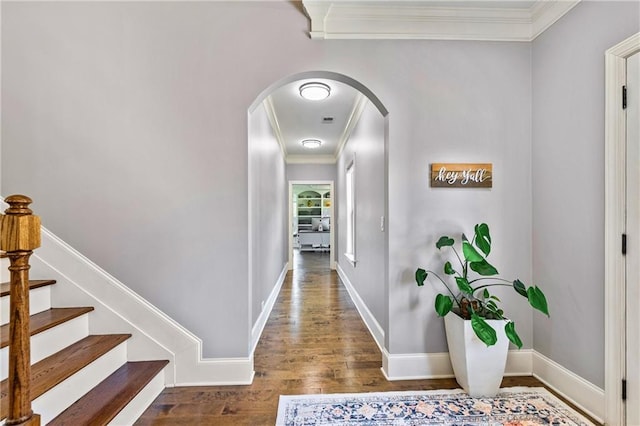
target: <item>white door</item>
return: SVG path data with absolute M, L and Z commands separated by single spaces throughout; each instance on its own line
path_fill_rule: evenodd
M 627 236 L 626 273 L 626 310 L 627 314 L 626 325 L 626 377 L 627 383 L 626 422 L 627 426 L 640 426 L 640 53 L 637 53 L 627 59 L 627 162 L 627 186 L 626 193 L 627 207 L 626 222 Z

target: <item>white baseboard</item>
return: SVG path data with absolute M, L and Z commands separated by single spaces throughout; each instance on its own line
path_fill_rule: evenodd
M 385 350 L 383 350 L 383 372 L 388 380 L 404 380 L 449 378 L 454 376 L 448 353 L 399 354 L 390 354 Z M 532 369 L 532 350 L 511 350 L 508 354 L 505 372 L 505 376 L 514 376 L 531 375 Z
M 252 357 L 254 352 L 268 319 L 282 287 L 287 273 L 289 269 L 289 264 L 285 263 L 283 268 L 262 310 L 252 329 L 251 344 L 251 348 L 250 353 Z
M 378 346 L 384 353 L 385 339 L 385 335 L 384 331 L 364 302 L 338 262 L 336 264 L 336 270 L 340 279 L 347 290 L 361 317 Z
M 253 362 L 251 358 L 225 359 L 202 359 L 202 340 L 196 336 L 49 231 L 43 226 L 41 236 L 42 244 L 32 257 L 31 276 L 56 279 L 58 283 L 51 288 L 52 305 L 60 307 L 67 306 L 92 306 L 96 309 L 91 313 L 90 334 L 131 332 L 132 336 L 128 343 L 128 360 L 167 359 L 171 364 L 165 368 L 166 386 L 185 385 L 204 385 L 249 384 L 253 378 Z
M 534 376 L 550 388 L 578 407 L 594 419 L 602 423 L 605 416 L 605 395 L 604 391 L 564 367 L 532 349 L 523 350 L 509 350 L 504 376 Z M 338 263 L 337 272 L 348 291 L 361 316 L 382 352 L 382 371 L 388 381 L 405 380 L 448 378 L 454 377 L 448 353 L 426 353 L 390 354 L 384 346 L 384 331 L 377 322 Z
M 532 372 L 535 377 L 599 422 L 604 424 L 605 412 L 605 394 L 603 390 L 538 352 L 534 352 L 532 358 L 533 364 L 533 368 Z
M 530 350 L 511 350 L 508 355 L 505 376 L 528 376 L 532 375 L 593 418 L 602 423 L 605 415 L 605 395 L 604 391 L 564 367 L 535 351 Z M 383 373 L 388 380 L 407 380 L 449 378 L 454 376 L 448 353 L 410 354 L 390 354 L 383 348 Z

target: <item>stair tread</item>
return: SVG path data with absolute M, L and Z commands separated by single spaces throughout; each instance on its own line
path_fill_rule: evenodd
M 106 425 L 165 367 L 169 361 L 148 361 L 128 362 L 86 394 L 49 423 L 48 426 L 76 425 L 84 424 L 89 425 Z
M 29 289 L 33 289 L 50 285 L 57 283 L 55 280 L 29 280 Z M 0 297 L 4 297 L 9 295 L 10 291 L 10 282 L 5 282 L 0 284 Z
M 94 307 L 82 307 L 80 308 L 53 308 L 30 316 L 30 334 L 31 336 L 49 329 L 55 326 L 75 318 L 79 316 L 94 310 Z M 0 349 L 9 345 L 9 324 L 5 324 L 0 327 Z
M 132 336 L 129 334 L 115 334 L 111 335 L 90 335 L 31 366 L 31 399 L 34 400 L 100 357 Z M 8 380 L 4 379 L 0 384 L 0 421 L 7 416 L 8 408 Z

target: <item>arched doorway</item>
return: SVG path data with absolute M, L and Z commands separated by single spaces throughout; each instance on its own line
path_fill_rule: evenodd
M 313 164 L 327 165 L 334 170 L 335 180 L 310 175 L 303 180 L 331 180 L 335 182 L 332 204 L 333 214 L 331 226 L 334 237 L 331 242 L 332 257 L 341 280 L 347 288 L 379 346 L 383 348 L 388 319 L 388 272 L 388 238 L 386 230 L 386 220 L 388 213 L 387 188 L 388 112 L 378 98 L 363 84 L 345 75 L 327 71 L 311 71 L 288 76 L 272 84 L 259 95 L 249 108 L 248 156 L 249 238 L 249 296 L 252 354 L 282 283 L 283 273 L 276 279 L 273 265 L 266 265 L 263 258 L 268 250 L 270 258 L 277 252 L 276 271 L 284 261 L 288 263 L 291 244 L 291 224 L 280 222 L 290 217 L 291 201 L 288 196 L 287 183 L 290 179 L 286 178 L 291 165 L 305 164 L 287 144 L 299 142 L 287 137 L 287 131 L 283 127 L 282 111 L 279 107 L 279 98 L 288 96 L 299 97 L 298 89 L 305 83 L 319 81 L 326 83 L 335 93 L 348 90 L 353 93 L 339 141 L 333 141 L 333 152 Z M 353 241 L 347 241 L 345 232 L 348 227 L 346 208 L 347 165 L 351 168 L 358 156 L 357 167 L 351 170 L 356 179 L 351 179 L 355 196 L 353 203 L 355 207 L 351 220 L 356 224 Z M 272 167 L 274 179 L 282 179 L 271 183 L 286 195 L 276 194 L 265 182 L 269 175 L 259 157 L 270 151 L 265 140 L 271 138 L 270 146 L 280 146 L 281 162 Z M 266 239 L 264 224 L 268 215 L 274 215 L 270 220 L 282 234 L 273 240 Z M 357 256 L 346 256 L 345 249 L 350 243 L 357 248 Z M 303 120 L 302 107 L 293 106 L 285 113 L 294 113 Z M 315 119 L 320 120 L 338 121 L 333 117 L 320 114 Z M 279 219 L 274 217 L 283 211 Z

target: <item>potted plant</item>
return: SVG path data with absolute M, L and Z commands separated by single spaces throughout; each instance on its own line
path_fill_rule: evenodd
M 455 255 L 455 268 L 449 260 L 444 263 L 442 270 L 449 283 L 436 272 L 420 268 L 416 269 L 415 278 L 418 286 L 423 286 L 429 274 L 435 277 L 443 284 L 447 291 L 436 295 L 435 310 L 438 315 L 445 318 L 445 326 L 450 357 L 457 381 L 471 397 L 494 396 L 498 391 L 504 372 L 508 350 L 509 341 L 521 349 L 522 342 L 515 328 L 514 322 L 506 317 L 499 298 L 490 292 L 491 287 L 511 287 L 518 294 L 526 298 L 532 307 L 549 316 L 546 298 L 543 292 L 536 286 L 526 287 L 519 279 L 509 280 L 498 277 L 498 270 L 487 261 L 492 243 L 488 224 L 475 224 L 473 237 L 471 241 L 462 233 L 461 240 L 462 254 L 454 246 L 455 240 L 447 236 L 440 237 L 436 244 L 438 250 L 448 246 Z

